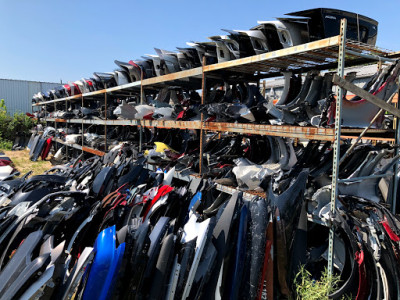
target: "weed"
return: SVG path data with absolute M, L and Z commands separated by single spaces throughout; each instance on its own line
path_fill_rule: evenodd
M 303 266 L 301 266 L 299 271 L 296 275 L 295 280 L 295 289 L 297 297 L 296 299 L 301 300 L 305 299 L 310 300 L 314 300 L 329 299 L 328 296 L 330 294 L 337 288 L 340 282 L 340 276 L 332 275 L 334 276 L 330 277 L 328 275 L 327 269 L 324 270 L 320 279 L 318 280 L 313 279 L 311 273 Z M 345 295 L 342 300 L 352 299 Z

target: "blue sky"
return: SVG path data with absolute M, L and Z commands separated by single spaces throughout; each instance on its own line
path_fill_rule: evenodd
M 126 61 L 137 58 L 144 54 L 154 53 L 153 47 L 169 50 L 174 50 L 176 46 L 183 47 L 187 41 L 204 41 L 210 36 L 223 33 L 219 29 L 247 29 L 257 24 L 257 20 L 271 20 L 275 17 L 279 17 L 289 12 L 319 7 L 330 7 L 359 13 L 375 19 L 379 22 L 377 46 L 393 50 L 400 50 L 399 17 L 400 1 L 341 0 L 331 1 L 270 0 L 260 1 L 215 0 L 189 1 L 178 0 L 162 1 L 147 0 L 138 1 L 70 0 L 72 1 L 28 0 L 10 1 L 0 0 L 0 78 L 18 79 L 57 82 L 61 79 L 65 82 L 91 76 L 94 71 L 111 71 L 115 68 L 114 59 Z

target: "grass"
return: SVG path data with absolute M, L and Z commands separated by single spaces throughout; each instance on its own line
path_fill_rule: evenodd
M 13 161 L 14 165 L 14 167 L 21 173 L 20 177 L 21 176 L 32 170 L 33 171 L 33 175 L 38 175 L 43 174 L 43 172 L 51 168 L 52 166 L 50 162 L 48 161 L 43 161 L 39 159 L 37 162 L 34 162 L 29 159 L 29 150 L 11 151 L 6 150 L 2 150 L 5 154 L 7 156 Z

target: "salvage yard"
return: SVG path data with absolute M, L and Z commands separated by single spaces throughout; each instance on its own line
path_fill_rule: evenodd
M 397 100 L 400 94 L 400 39 L 395 38 L 395 23 L 400 4 L 392 4 L 390 10 L 371 1 L 334 1 L 334 8 L 318 7 L 322 1 L 287 1 L 278 3 L 235 1 L 227 3 L 205 0 L 199 9 L 190 3 L 157 3 L 124 1 L 85 1 L 73 12 L 57 1 L 24 2 L 23 6 L 7 0 L 0 10 L 5 45 L 0 51 L 0 299 L 108 299 L 229 300 L 288 299 L 295 300 L 400 299 L 400 108 Z M 120 15 L 121 11 L 135 11 L 133 19 Z M 65 40 L 61 47 L 55 47 L 51 40 Z M 179 22 L 166 20 L 165 16 L 174 16 Z M 97 30 L 81 32 L 95 24 Z M 74 39 L 65 39 L 65 31 Z

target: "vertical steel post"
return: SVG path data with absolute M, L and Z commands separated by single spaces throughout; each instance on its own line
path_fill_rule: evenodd
M 142 152 L 143 132 L 143 129 L 142 124 L 143 120 L 139 120 L 139 152 Z M 141 68 L 141 77 L 140 94 L 140 104 L 143 105 L 143 83 L 142 85 L 143 79 L 143 71 Z
M 398 175 L 397 175 L 399 164 L 398 160 L 397 160 L 394 166 L 393 182 L 392 197 L 392 205 L 391 209 L 393 214 L 397 213 L 396 212 L 397 198 L 399 179 Z M 399 150 L 398 146 L 400 141 L 400 126 L 399 118 L 395 117 L 394 121 L 395 133 L 395 156 L 399 155 Z M 397 101 L 395 104 L 396 107 L 400 107 L 399 106 L 400 87 L 399 87 L 397 95 Z M 398 84 L 400 84 L 400 75 L 398 79 Z
M 107 122 L 104 123 L 105 135 L 105 147 L 104 152 L 106 153 L 108 152 L 107 141 Z M 105 121 L 107 121 L 107 92 L 105 92 Z
M 47 117 L 47 106 L 45 103 L 44 108 L 44 115 L 46 127 L 48 126 Z
M 340 147 L 341 125 L 341 115 L 342 107 L 343 89 L 339 86 L 337 92 L 336 104 L 335 127 L 335 137 L 333 149 L 332 183 L 331 188 L 331 194 L 330 211 L 332 219 L 336 213 L 336 201 L 338 192 L 338 188 L 337 184 L 339 172 Z M 338 68 L 337 72 L 338 76 L 343 77 L 344 75 L 345 56 L 346 40 L 347 19 L 342 19 L 340 29 L 340 35 L 338 59 Z M 334 238 L 335 234 L 333 226 L 331 222 L 330 226 L 329 237 L 328 260 L 328 276 L 332 276 L 333 272 L 334 243 Z
M 57 122 L 55 118 L 54 119 L 54 123 L 55 133 L 57 133 Z M 58 143 L 54 142 L 56 143 L 53 143 L 55 151 L 59 150 L 58 149 Z M 54 103 L 54 113 L 56 112 L 56 103 Z M 54 116 L 54 114 L 52 115 Z
M 201 176 L 203 172 L 203 154 L 204 134 L 203 125 L 204 119 L 204 115 L 205 114 L 201 113 L 201 120 L 200 135 L 199 164 L 199 172 Z M 205 80 L 206 80 L 204 71 L 204 67 L 206 64 L 206 58 L 207 57 L 203 56 L 202 63 L 202 93 L 201 102 L 202 106 L 205 102 L 206 86 Z
M 68 159 L 69 156 L 69 145 L 67 145 L 65 149 L 66 151 L 66 155 Z M 65 100 L 65 112 L 67 112 L 68 108 L 68 100 Z M 68 119 L 66 124 L 65 122 L 65 124 L 67 127 L 68 130 Z
M 82 145 L 81 143 L 82 148 L 84 145 L 84 129 L 83 116 L 81 119 L 81 128 L 82 132 L 81 136 L 82 142 L 81 140 Z M 81 106 L 83 109 L 84 105 L 84 98 L 82 93 L 81 98 Z M 83 147 L 81 152 L 83 153 L 84 152 L 83 149 Z

